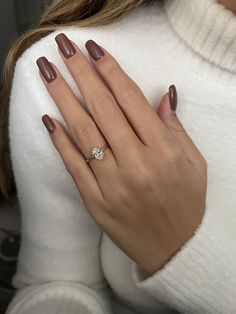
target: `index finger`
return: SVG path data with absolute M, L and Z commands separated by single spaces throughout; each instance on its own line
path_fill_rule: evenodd
M 139 140 L 116 101 L 111 92 L 105 85 L 81 50 L 62 33 L 56 36 L 56 41 L 59 47 L 59 50 L 64 62 L 78 86 L 88 108 L 96 123 L 114 151 L 115 155 L 119 156 L 124 147 L 128 147 L 132 150 L 135 150 L 135 146 L 137 147 L 140 141 Z
M 117 102 L 122 109 L 137 134 L 143 143 L 152 146 L 156 143 L 159 145 L 163 134 L 167 132 L 167 129 L 145 96 L 140 88 L 122 68 L 115 58 L 105 49 L 92 40 L 86 42 L 86 47 L 92 57 L 92 60 L 95 67 L 112 92 Z M 97 58 L 95 51 L 101 50 L 105 52 L 103 58 Z

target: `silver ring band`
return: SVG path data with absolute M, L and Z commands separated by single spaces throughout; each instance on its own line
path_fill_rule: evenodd
M 94 158 L 98 160 L 100 160 L 104 159 L 105 155 L 104 150 L 110 146 L 108 144 L 102 147 L 103 148 L 95 147 L 93 148 L 91 154 L 91 155 L 87 160 L 86 158 L 86 162 L 88 162 L 92 159 Z

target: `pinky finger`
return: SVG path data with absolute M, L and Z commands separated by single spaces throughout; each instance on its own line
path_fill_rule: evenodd
M 97 181 L 91 169 L 80 152 L 78 150 L 70 138 L 64 126 L 60 124 L 57 120 L 51 118 L 47 115 L 42 116 L 42 120 L 50 135 L 52 141 L 55 147 L 59 153 L 64 163 L 67 170 L 72 177 L 82 197 L 86 207 L 90 210 L 92 210 L 95 204 L 101 204 L 103 201 L 103 196 Z

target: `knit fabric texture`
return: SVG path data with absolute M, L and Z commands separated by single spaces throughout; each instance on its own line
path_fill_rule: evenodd
M 85 28 L 73 27 L 58 30 L 46 36 L 26 50 L 16 64 L 10 102 L 10 122 L 9 126 L 11 157 L 22 215 L 22 240 L 17 271 L 12 284 L 19 290 L 8 310 L 7 314 L 50 313 L 77 314 L 108 313 L 131 314 L 137 313 L 160 314 L 186 313 L 191 314 L 233 314 L 236 310 L 236 170 L 236 20 L 235 15 L 214 0 L 167 0 L 141 7 L 109 25 Z M 166 265 L 149 278 L 145 278 L 136 264 L 117 247 L 100 228 L 89 214 L 72 179 L 55 149 L 46 130 L 42 124 L 41 117 L 46 113 L 66 126 L 60 113 L 41 80 L 35 61 L 43 55 L 57 66 L 79 100 L 83 101 L 79 90 L 59 55 L 54 37 L 63 31 L 88 56 L 84 45 L 87 40 L 92 39 L 109 51 L 117 60 L 125 71 L 140 87 L 152 106 L 156 109 L 168 86 L 174 83 L 178 91 L 178 102 L 177 115 L 188 133 L 208 163 L 208 182 L 205 214 L 195 233 Z

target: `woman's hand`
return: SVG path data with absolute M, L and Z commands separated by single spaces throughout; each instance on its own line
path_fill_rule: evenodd
M 203 217 L 205 206 L 207 183 L 207 163 L 187 134 L 174 112 L 170 108 L 170 103 L 176 108 L 175 88 L 171 86 L 170 93 L 164 96 L 158 110 L 158 116 L 139 88 L 122 69 L 114 58 L 105 50 L 90 40 L 85 44 L 92 58 L 93 66 L 74 43 L 70 42 L 64 34 L 60 34 L 56 38 L 61 56 L 77 84 L 88 110 L 81 105 L 55 66 L 50 63 L 44 57 L 37 60 L 43 81 L 59 109 L 67 125 L 67 129 L 54 119 L 53 121 L 46 115 L 42 118 L 49 131 L 53 143 L 60 154 L 79 191 L 91 215 L 118 247 L 140 266 L 147 275 L 151 275 L 162 268 L 193 234 Z M 86 163 L 94 147 L 102 147 L 109 143 L 109 147 L 104 150 L 105 156 L 103 160 L 92 159 Z

